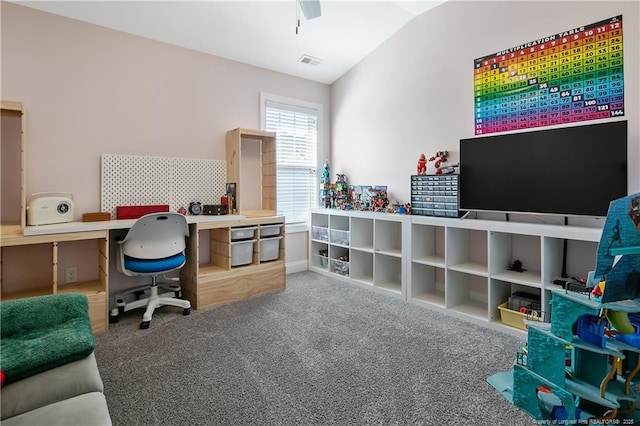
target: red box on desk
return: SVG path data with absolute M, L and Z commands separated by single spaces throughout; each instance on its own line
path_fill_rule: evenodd
M 163 212 L 169 212 L 169 205 L 147 205 L 143 206 L 116 206 L 116 219 L 137 219 L 145 215 L 150 213 Z

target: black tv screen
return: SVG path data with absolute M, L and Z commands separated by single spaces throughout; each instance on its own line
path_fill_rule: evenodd
M 464 139 L 460 139 L 459 198 L 460 210 L 546 214 L 569 216 L 606 216 L 610 201 L 627 195 L 627 121 L 612 122 Z

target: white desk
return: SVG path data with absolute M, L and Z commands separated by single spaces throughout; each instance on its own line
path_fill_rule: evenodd
M 26 226 L 23 233 L 24 236 L 47 235 L 66 233 L 109 230 L 124 229 L 130 229 L 137 219 L 123 219 L 119 220 L 88 222 L 71 222 L 58 224 L 31 226 Z M 188 224 L 244 220 L 245 216 L 235 214 L 233 215 L 189 215 L 185 216 L 187 220 Z
M 89 222 L 76 222 L 25 227 L 23 234 L 0 239 L 0 257 L 4 279 L 0 281 L 0 299 L 5 300 L 40 295 L 73 292 L 84 294 L 89 298 L 89 312 L 94 332 L 105 332 L 108 328 L 108 316 L 112 294 L 131 286 L 138 277 L 128 277 L 117 273 L 115 241 L 132 227 L 136 219 Z M 188 260 L 180 272 L 183 295 L 190 300 L 194 309 L 207 308 L 282 289 L 286 287 L 284 233 L 281 237 L 277 259 L 261 259 L 261 241 L 260 232 L 256 230 L 256 239 L 253 245 L 253 259 L 251 264 L 231 268 L 232 245 L 230 229 L 237 226 L 284 224 L 284 217 L 267 215 L 256 217 L 237 215 L 205 216 L 186 216 L 190 231 L 186 252 Z M 64 270 L 72 266 L 80 266 L 78 282 L 65 283 Z M 25 264 L 19 260 L 28 257 L 32 260 L 27 269 L 28 281 L 12 278 L 24 274 Z

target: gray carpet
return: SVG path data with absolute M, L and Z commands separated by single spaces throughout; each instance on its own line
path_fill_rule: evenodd
M 181 309 L 166 306 L 156 312 L 149 330 L 139 330 L 142 310 L 127 313 L 105 333 L 97 337 L 96 355 L 105 387 L 105 393 L 114 425 L 492 425 L 533 425 L 533 419 L 506 401 L 485 379 L 493 373 L 510 369 L 516 353 L 525 340 L 430 309 L 404 302 L 396 298 L 312 272 L 289 274 L 286 291 L 208 310 L 192 310 L 191 316 L 181 316 Z

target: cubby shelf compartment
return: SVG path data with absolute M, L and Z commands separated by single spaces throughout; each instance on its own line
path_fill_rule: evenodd
M 310 260 L 313 266 L 324 269 L 324 270 L 328 271 L 329 267 L 328 254 L 328 244 L 326 243 L 315 241 L 311 242 Z
M 502 232 L 490 232 L 490 242 L 491 276 L 497 279 L 532 286 L 541 287 L 541 237 L 536 235 L 511 234 Z M 522 272 L 510 270 L 516 260 L 522 263 Z
M 0 219 L 0 234 L 3 238 L 21 236 L 26 224 L 26 113 L 24 105 L 20 102 L 2 100 L 1 104 L 0 143 L 0 157 L 1 161 L 0 172 L 0 179 L 2 199 L 2 212 Z
M 85 232 L 66 233 L 36 236 L 22 236 L 3 238 L 0 242 L 0 258 L 2 265 L 0 276 L 0 300 L 8 300 L 33 296 L 73 292 L 80 293 L 87 296 L 89 304 L 89 314 L 93 331 L 97 333 L 107 331 L 108 297 L 108 258 L 109 248 L 108 231 L 89 231 Z M 78 267 L 78 282 L 64 283 L 65 269 L 72 266 Z M 77 253 L 84 253 L 78 258 Z
M 426 225 L 413 223 L 411 226 L 411 260 L 415 263 L 434 266 L 442 268 L 445 266 L 445 253 L 444 234 L 445 228 L 442 226 Z
M 517 292 L 521 292 L 540 297 L 542 303 L 543 292 L 540 286 L 533 286 L 518 284 L 513 282 L 500 280 L 496 278 L 491 278 L 489 284 L 489 321 L 501 322 L 501 315 L 498 306 L 508 301 L 511 295 Z M 540 308 L 542 311 L 546 314 L 549 310 Z
M 347 247 L 350 245 L 350 228 L 349 224 L 350 218 L 345 216 L 331 216 L 329 219 L 329 230 L 330 240 L 331 244 Z
M 247 216 L 275 216 L 277 211 L 277 200 L 276 151 L 276 133 L 249 129 L 238 128 L 227 131 L 226 136 L 227 182 L 236 183 L 236 198 L 235 202 L 238 213 Z M 254 205 L 257 201 L 254 196 L 257 191 L 261 194 L 258 205 Z
M 480 230 L 457 228 L 447 228 L 447 251 L 446 256 L 448 269 L 457 271 L 486 277 L 488 274 L 488 251 L 487 232 L 484 230 Z
M 351 247 L 360 250 L 364 250 L 372 252 L 374 251 L 373 238 L 374 235 L 373 230 L 374 219 L 351 217 Z
M 349 249 L 345 247 L 332 245 L 329 250 L 330 264 L 330 271 L 337 274 L 345 277 L 349 277 Z
M 402 259 L 399 257 L 376 253 L 375 257 L 374 266 L 375 270 L 374 275 L 374 286 L 391 291 L 399 295 L 402 294 Z
M 311 238 L 309 270 L 339 276 L 318 265 L 318 261 L 313 259 L 319 247 L 327 247 L 332 258 L 338 249 L 350 252 L 349 276 L 342 279 L 393 295 L 402 297 L 409 302 L 425 306 L 430 305 L 446 309 L 518 334 L 524 332 L 501 323 L 499 307 L 516 291 L 523 291 L 540 296 L 542 310 L 547 316 L 550 312 L 551 291 L 559 287 L 552 282 L 561 277 L 564 268 L 568 277 L 583 277 L 595 267 L 595 256 L 602 229 L 584 226 L 560 225 L 489 220 L 397 215 L 380 213 L 318 209 L 311 212 L 311 224 L 329 230 L 333 225 L 349 231 L 350 245 L 344 246 Z M 509 270 L 515 260 L 520 260 L 525 271 L 519 272 Z M 567 244 L 567 260 L 563 268 L 563 247 Z
M 350 256 L 350 278 L 361 283 L 369 285 L 373 285 L 374 269 L 374 256 L 372 252 L 353 249 L 352 248 Z
M 459 313 L 485 321 L 488 319 L 488 314 L 487 279 L 476 275 L 460 272 L 450 269 L 447 273 L 447 284 L 445 292 L 446 296 L 446 308 L 450 309 Z
M 392 256 L 401 257 L 402 255 L 402 236 L 403 238 L 402 227 L 403 223 L 401 221 L 393 220 L 375 220 L 374 225 L 374 248 L 376 252 Z
M 410 301 L 419 302 L 423 302 L 443 308 L 446 306 L 445 297 L 445 269 L 442 267 L 438 267 L 414 261 L 411 267 L 411 274 L 409 294 Z

